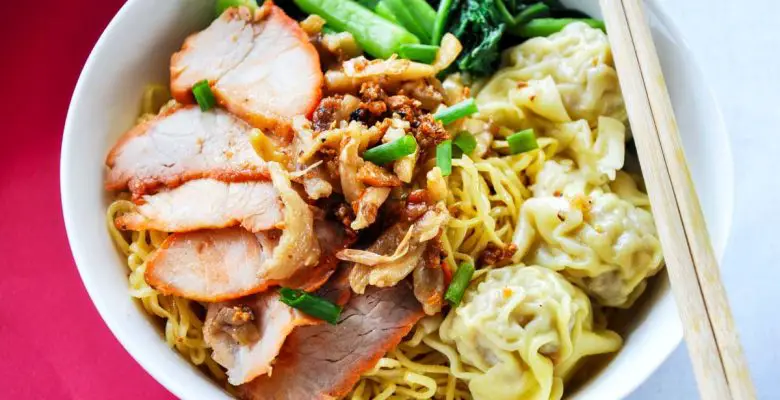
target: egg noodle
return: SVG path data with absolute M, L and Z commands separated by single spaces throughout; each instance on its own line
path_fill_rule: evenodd
M 449 177 L 447 203 L 451 216 L 442 239 L 443 248 L 447 254 L 445 261 L 448 267 L 454 272 L 460 263 L 466 262 L 474 264 L 489 243 L 502 247 L 511 243 L 522 204 L 531 194 L 525 182 L 540 169 L 545 160 L 553 156 L 558 148 L 557 140 L 550 138 L 538 138 L 540 150 L 519 154 L 473 160 L 466 156 L 453 160 L 453 174 Z M 443 342 L 439 335 L 442 317 L 428 317 L 416 325 L 413 336 L 388 353 L 371 371 L 363 376 L 351 395 L 351 400 L 376 399 L 422 399 L 437 398 L 449 400 L 472 399 L 466 381 L 477 373 L 465 369 L 456 348 Z M 479 269 L 471 280 L 479 280 L 489 269 Z M 494 143 L 494 148 L 501 148 L 506 143 L 499 140 Z
M 150 286 L 144 278 L 146 262 L 152 253 L 157 250 L 168 235 L 167 233 L 151 230 L 131 231 L 128 238 L 115 227 L 114 220 L 118 215 L 130 211 L 136 206 L 128 200 L 116 200 L 109 205 L 107 212 L 107 225 L 113 241 L 127 259 L 130 274 L 128 278 L 130 295 L 138 299 L 147 313 L 163 319 L 165 323 L 164 332 L 167 344 L 174 348 L 196 366 L 204 366 L 220 383 L 227 379 L 221 367 L 212 359 L 209 348 L 203 339 L 203 321 L 194 311 L 192 301 L 176 296 L 163 295 Z
M 446 317 L 428 317 L 418 324 L 412 337 L 387 354 L 372 371 L 363 377 L 351 395 L 352 400 L 427 398 L 454 400 L 476 397 L 495 399 L 560 399 L 563 395 L 563 385 L 586 355 L 610 353 L 618 350 L 623 340 L 616 334 L 593 322 L 599 319 L 586 294 L 566 280 L 563 275 L 544 268 L 487 268 L 478 269 L 460 307 L 449 311 Z M 443 240 L 447 267 L 454 271 L 463 261 L 474 264 L 489 244 L 501 247 L 517 242 L 516 231 L 523 218 L 521 210 L 526 200 L 534 197 L 529 185 L 535 181 L 547 162 L 571 162 L 570 157 L 583 169 L 580 176 L 601 171 L 599 163 L 609 164 L 614 154 L 598 152 L 610 147 L 588 141 L 592 128 L 598 128 L 601 116 L 613 117 L 620 126 L 625 115 L 606 37 L 602 32 L 573 23 L 562 33 L 530 40 L 505 52 L 505 65 L 489 80 L 472 86 L 480 111 L 477 117 L 497 127 L 491 147 L 493 154 L 507 153 L 507 136 L 521 129 L 535 128 L 540 150 L 513 155 L 453 159 L 453 173 L 448 179 L 447 205 L 451 214 Z M 612 149 L 623 149 L 623 139 L 604 135 L 602 140 L 614 140 Z M 655 266 L 641 270 L 643 278 L 652 274 Z M 505 294 L 503 299 L 493 298 L 495 292 Z M 530 254 L 516 254 L 516 259 Z

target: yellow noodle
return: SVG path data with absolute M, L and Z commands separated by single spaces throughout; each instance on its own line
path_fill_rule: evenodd
M 463 262 L 474 263 L 490 242 L 501 247 L 510 243 L 524 200 L 531 197 L 531 191 L 524 183 L 538 171 L 542 163 L 557 152 L 557 143 L 554 139 L 538 138 L 541 150 L 515 155 L 490 157 L 485 159 L 473 159 L 466 157 L 453 160 L 453 172 L 448 180 L 448 192 L 446 202 L 452 216 L 442 239 L 443 248 L 446 253 L 445 264 L 454 271 Z M 462 363 L 457 350 L 440 339 L 438 334 L 441 321 L 428 318 L 416 326 L 412 336 L 392 350 L 370 371 L 363 376 L 350 396 L 351 400 L 378 399 L 432 399 L 463 400 L 472 398 L 468 389 L 468 381 L 478 375 Z M 483 275 L 489 269 L 481 269 L 475 274 L 474 280 Z
M 163 295 L 147 284 L 144 278 L 146 262 L 162 243 L 169 234 L 162 232 L 141 230 L 124 233 L 116 228 L 114 221 L 119 214 L 132 210 L 134 206 L 132 202 L 120 199 L 111 203 L 107 210 L 107 224 L 110 235 L 119 250 L 125 255 L 130 273 L 128 277 L 129 291 L 131 296 L 138 299 L 146 312 L 165 321 L 164 332 L 166 342 L 194 364 L 201 367 L 221 382 L 226 382 L 224 370 L 211 358 L 209 348 L 203 338 L 203 322 L 193 309 L 191 301 L 180 297 Z

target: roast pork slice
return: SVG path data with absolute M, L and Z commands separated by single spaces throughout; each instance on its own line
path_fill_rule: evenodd
M 255 152 L 249 140 L 252 128 L 241 120 L 222 110 L 217 109 L 204 112 L 195 106 L 177 106 L 169 109 L 152 119 L 142 123 L 127 132 L 117 143 L 107 156 L 106 163 L 108 169 L 105 185 L 108 190 L 131 190 L 135 200 L 160 188 L 173 188 L 193 179 L 212 178 L 227 182 L 237 182 L 268 178 L 266 163 Z
M 209 305 L 204 328 L 204 339 L 212 349 L 212 358 L 226 368 L 230 383 L 236 385 L 251 381 L 255 377 L 273 372 L 273 364 L 287 336 L 298 326 L 313 325 L 325 322 L 308 316 L 286 305 L 279 300 L 280 296 L 275 290 L 227 302 L 215 303 Z M 349 300 L 351 292 L 347 278 L 346 268 L 341 268 L 327 283 L 316 291 L 315 295 L 342 306 Z
M 323 80 L 318 53 L 296 21 L 288 17 L 284 11 L 267 1 L 256 13 L 244 7 L 228 9 L 206 29 L 189 37 L 180 51 L 173 55 L 170 68 L 171 76 L 171 92 L 175 99 L 183 103 L 191 103 L 193 99 L 191 90 L 193 85 L 202 80 L 207 80 L 221 105 L 256 127 L 290 134 L 292 118 L 297 115 L 311 116 L 320 99 Z
M 346 395 L 358 380 L 361 375 L 372 368 L 387 351 L 395 347 L 424 314 L 407 281 L 395 286 L 386 288 L 369 288 L 365 294 L 353 297 L 346 305 L 337 325 L 324 324 L 298 327 L 289 335 L 274 364 L 273 374 L 261 376 L 237 388 L 242 399 L 264 400 L 331 399 Z
M 292 275 L 282 278 L 271 278 L 268 273 L 277 271 L 266 271 L 272 260 L 285 253 L 286 249 L 280 249 L 280 231 L 276 230 L 253 234 L 240 227 L 173 234 L 167 238 L 147 263 L 145 278 L 150 285 L 164 294 L 176 295 L 195 300 L 209 302 L 225 301 L 264 291 L 273 286 L 283 286 L 311 291 L 323 285 L 333 273 L 338 263 L 334 254 L 351 243 L 351 239 L 346 236 L 343 228 L 338 222 L 316 219 L 314 225 L 314 232 L 319 241 L 307 251 L 320 254 L 316 265 L 307 266 L 299 259 L 293 259 L 284 266 L 293 270 Z
M 316 324 L 317 320 L 313 319 L 281 302 L 277 291 L 272 291 L 229 302 L 209 304 L 204 330 L 204 339 L 212 349 L 212 358 L 226 368 L 229 382 L 234 385 L 239 385 L 250 381 L 258 376 L 272 372 L 272 364 L 288 335 L 298 326 Z
M 134 230 L 151 229 L 168 232 L 186 232 L 204 229 L 213 229 L 239 225 L 252 232 L 264 231 L 283 226 L 283 205 L 278 192 L 270 181 L 262 181 L 238 183 L 229 183 L 211 179 L 202 179 L 188 182 L 177 188 L 142 197 L 143 204 L 137 206 L 135 210 L 118 216 L 115 220 L 116 227 L 125 230 Z

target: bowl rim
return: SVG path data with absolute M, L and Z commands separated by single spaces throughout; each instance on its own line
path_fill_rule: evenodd
M 149 357 L 144 356 L 144 351 L 134 344 L 134 339 L 129 331 L 121 329 L 117 321 L 119 317 L 97 293 L 95 288 L 98 284 L 82 265 L 86 264 L 87 256 L 78 250 L 81 246 L 72 245 L 81 240 L 75 232 L 78 224 L 71 212 L 75 207 L 71 202 L 72 197 L 69 182 L 70 177 L 68 167 L 72 162 L 75 110 L 75 105 L 84 94 L 84 88 L 86 77 L 92 73 L 97 56 L 103 48 L 108 46 L 108 37 L 138 0 L 128 0 L 116 13 L 102 32 L 99 38 L 93 47 L 82 69 L 70 100 L 65 122 L 60 153 L 60 197 L 64 223 L 69 246 L 82 282 L 99 315 L 113 335 L 124 349 L 152 378 L 177 397 L 186 399 L 190 391 L 186 389 L 186 383 L 175 379 L 157 366 Z
M 73 162 L 73 142 L 76 106 L 85 95 L 84 88 L 87 77 L 92 74 L 97 56 L 105 47 L 109 46 L 108 38 L 120 22 L 140 0 L 128 0 L 117 12 L 103 31 L 91 51 L 81 71 L 70 101 L 64 127 L 60 156 L 60 193 L 63 218 L 69 246 L 82 282 L 91 300 L 107 327 L 125 350 L 153 379 L 179 398 L 187 398 L 193 393 L 185 381 L 178 380 L 161 368 L 136 342 L 131 332 L 120 327 L 118 321 L 120 317 L 99 295 L 96 288 L 99 284 L 83 265 L 86 265 L 88 257 L 82 250 L 82 246 L 73 245 L 83 240 L 76 234 L 78 222 L 73 212 L 76 207 L 72 202 L 73 197 L 71 193 L 69 167 Z M 679 346 L 683 338 L 683 333 L 680 328 L 664 332 L 666 345 L 655 352 L 657 356 L 644 361 L 644 367 L 635 370 L 632 382 L 625 382 L 620 393 L 621 398 L 628 396 L 644 383 Z M 730 208 L 724 224 L 726 233 L 724 249 L 716 249 L 717 259 L 721 260 L 730 236 L 733 213 L 733 201 Z M 663 25 L 673 33 L 677 33 L 677 29 L 668 16 L 664 15 Z M 651 12 L 655 14 L 664 14 L 657 5 L 652 5 Z M 688 45 L 677 35 L 680 47 L 689 49 Z M 727 152 L 733 166 L 733 157 L 730 147 Z M 722 120 L 722 112 L 718 106 L 718 118 Z M 670 292 L 664 296 L 673 296 Z M 598 375 L 592 379 L 599 379 Z

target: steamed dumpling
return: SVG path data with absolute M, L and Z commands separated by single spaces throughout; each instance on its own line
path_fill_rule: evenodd
M 592 130 L 585 120 L 556 124 L 554 128 L 547 130 L 546 134 L 558 140 L 565 153 L 576 162 L 584 178 L 594 185 L 600 185 L 616 179 L 616 172 L 623 167 L 625 159 L 625 147 L 626 135 L 623 123 L 615 119 L 607 117 L 599 117 L 596 130 Z
M 548 76 L 547 78 L 537 80 L 535 79 L 528 81 L 525 86 L 515 90 L 510 91 L 510 98 L 517 104 L 552 122 L 566 122 L 571 121 L 556 85 L 552 78 Z
M 523 204 L 513 240 L 518 248 L 514 261 L 522 260 L 558 271 L 581 287 L 601 305 L 617 307 L 629 307 L 645 288 L 646 279 L 659 271 L 663 263 L 662 254 L 653 219 L 650 212 L 597 187 L 587 195 L 535 197 L 530 199 Z
M 595 126 L 599 117 L 604 116 L 614 118 L 622 122 L 626 121 L 626 113 L 606 33 L 582 23 L 573 23 L 566 26 L 561 32 L 545 37 L 533 38 L 504 52 L 504 65 L 478 93 L 477 100 L 480 110 L 491 110 L 491 116 L 502 107 L 517 108 L 508 101 L 510 93 L 517 90 L 519 82 L 527 83 L 533 80 L 541 80 L 551 76 L 569 117 L 573 120 L 585 119 L 590 126 Z M 509 110 L 502 110 L 499 115 L 513 115 Z M 505 124 L 502 119 L 498 123 L 515 129 L 519 127 Z
M 571 196 L 589 191 L 590 186 L 582 173 L 577 170 L 572 160 L 564 159 L 555 159 L 545 161 L 541 169 L 534 178 L 534 183 L 531 188 L 534 197 L 561 196 Z
M 517 399 L 558 400 L 563 396 L 563 384 L 575 367 L 585 356 L 614 352 L 621 346 L 621 339 L 615 332 L 594 328 L 592 307 L 587 296 L 558 273 L 547 268 L 517 265 L 490 270 L 479 284 L 474 284 L 466 291 L 461 305 L 450 312 L 440 328 L 440 336 L 445 342 L 456 345 L 463 362 L 479 372 L 469 379 L 469 389 L 476 400 L 513 400 Z

